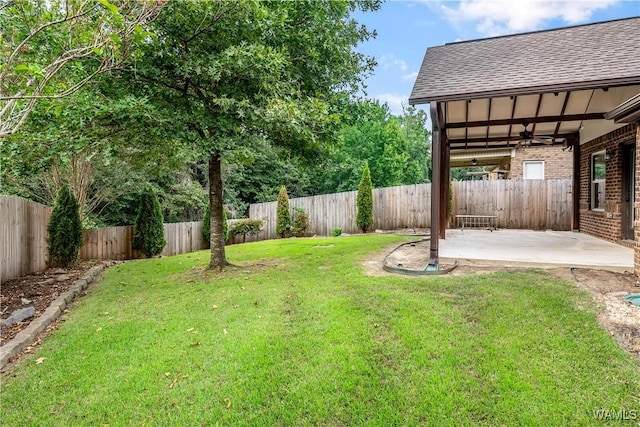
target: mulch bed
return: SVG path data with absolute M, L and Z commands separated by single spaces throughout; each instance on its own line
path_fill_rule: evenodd
M 6 319 L 16 310 L 31 306 L 35 308 L 36 312 L 34 316 L 23 321 L 7 327 L 0 325 L 0 346 L 5 344 L 14 337 L 22 330 L 27 327 L 31 320 L 36 318 L 49 307 L 50 303 L 70 288 L 73 283 L 98 262 L 83 262 L 74 268 L 68 269 L 51 269 L 3 282 L 0 289 L 0 319 Z

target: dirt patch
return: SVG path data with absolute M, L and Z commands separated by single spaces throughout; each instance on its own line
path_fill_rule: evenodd
M 640 307 L 631 304 L 622 298 L 626 295 L 632 293 L 640 293 L 640 282 L 638 278 L 630 273 L 619 273 L 601 270 L 589 269 L 565 268 L 551 270 L 551 274 L 559 278 L 573 282 L 580 288 L 589 292 L 598 306 L 602 309 L 598 316 L 598 321 L 616 340 L 620 346 L 635 356 L 636 360 L 640 363 Z
M 588 291 L 597 305 L 601 310 L 598 316 L 598 320 L 602 327 L 612 335 L 621 347 L 633 355 L 640 364 L 640 307 L 635 306 L 624 300 L 624 296 L 630 293 L 640 293 L 640 279 L 632 274 L 593 269 L 579 268 L 553 268 L 545 270 L 553 277 L 559 278 L 573 283 L 579 288 Z M 388 254 L 399 245 L 394 244 L 387 247 L 381 252 L 362 260 L 362 264 L 365 270 L 365 274 L 373 276 L 385 276 L 392 275 L 409 279 L 414 276 L 402 276 L 389 273 L 383 270 L 383 264 L 386 256 L 388 265 L 401 267 L 409 269 L 422 270 L 428 261 L 429 251 L 429 240 L 421 240 L 417 237 L 415 242 L 404 246 L 390 255 Z M 471 274 L 486 274 L 501 271 L 518 271 L 519 267 L 464 265 L 460 265 L 448 275 L 459 276 Z
M 35 307 L 35 316 L 7 327 L 0 325 L 0 346 L 5 344 L 29 325 L 30 321 L 40 316 L 59 295 L 67 291 L 76 280 L 97 263 L 98 262 L 84 262 L 71 269 L 49 269 L 45 271 L 13 279 L 2 283 L 0 291 L 0 318 L 5 319 L 11 315 L 15 310 L 31 306 Z
M 179 278 L 186 283 L 207 282 L 223 278 L 238 276 L 247 275 L 262 271 L 268 268 L 282 269 L 288 264 L 287 259 L 270 259 L 262 260 L 258 262 L 249 264 L 231 265 L 224 267 L 222 271 L 211 269 L 206 266 L 193 266 L 189 271 L 174 274 L 173 278 Z

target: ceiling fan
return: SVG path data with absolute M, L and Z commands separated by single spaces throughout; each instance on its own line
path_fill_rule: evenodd
M 553 144 L 555 141 L 553 136 L 539 135 L 534 136 L 533 132 L 527 129 L 529 123 L 526 121 L 523 122 L 524 130 L 520 132 L 519 131 L 520 139 L 514 148 L 517 148 L 531 146 L 531 143 L 534 142 L 549 145 Z

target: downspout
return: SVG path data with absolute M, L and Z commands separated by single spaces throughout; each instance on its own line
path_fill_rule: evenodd
M 438 112 L 439 108 L 438 102 L 430 102 L 430 113 L 432 124 L 432 145 L 431 149 L 432 153 L 431 164 L 432 162 L 431 203 L 431 220 L 430 243 L 430 254 L 428 264 L 424 270 L 431 271 L 435 271 L 439 270 L 439 255 L 440 207 L 441 177 L 441 150 L 440 121 Z

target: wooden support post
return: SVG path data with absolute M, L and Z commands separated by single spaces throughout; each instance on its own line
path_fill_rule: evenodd
M 580 159 L 581 155 L 581 151 L 579 133 L 575 134 L 566 141 L 573 146 L 573 171 L 572 194 L 572 231 L 579 231 L 580 227 L 580 204 L 581 166 Z M 584 172 L 589 174 L 589 171 Z
M 439 236 L 442 240 L 446 238 L 446 230 L 448 223 L 448 215 L 450 202 L 449 198 L 450 176 L 450 150 L 446 136 L 446 132 L 441 132 L 441 176 L 441 187 L 440 232 Z
M 439 115 L 439 106 L 437 102 L 430 103 L 430 112 L 432 123 L 432 160 L 431 205 L 431 220 L 430 243 L 430 257 L 427 269 L 435 270 L 439 269 L 439 243 L 441 187 L 441 156 L 442 152 L 441 147 L 440 122 Z

